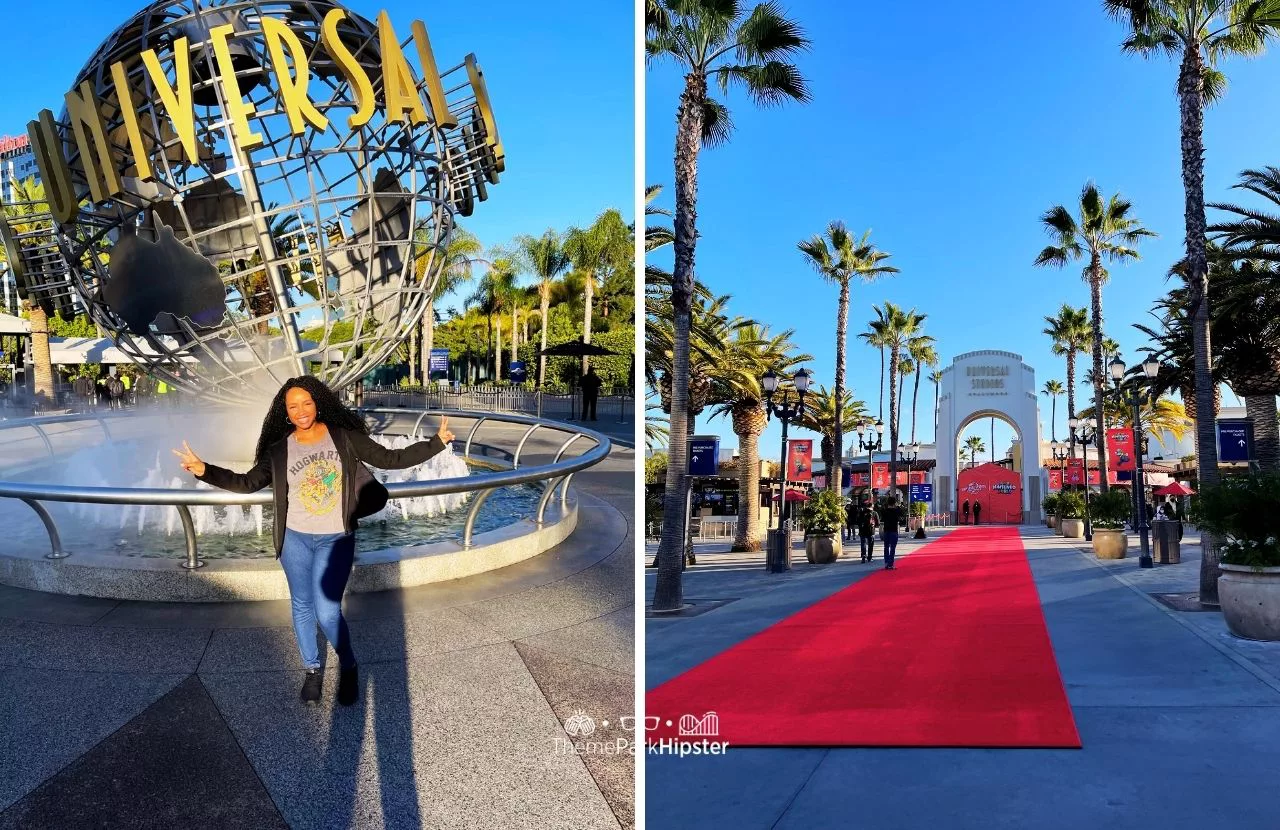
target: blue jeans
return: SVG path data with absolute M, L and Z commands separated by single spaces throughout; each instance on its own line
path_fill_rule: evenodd
M 342 597 L 353 566 L 355 542 L 353 533 L 327 534 L 323 535 L 302 533 L 287 528 L 282 548 L 281 561 L 290 591 L 293 622 L 302 662 L 307 669 L 319 668 L 321 664 L 318 644 L 315 634 L 317 622 L 338 656 L 340 667 L 347 668 L 355 666 L 356 662 L 350 643 L 348 626 L 341 612 Z
M 884 557 L 886 566 L 893 566 L 899 535 L 895 528 L 894 532 L 886 531 L 884 537 Z

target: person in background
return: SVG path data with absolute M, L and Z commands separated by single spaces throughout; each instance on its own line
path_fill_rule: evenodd
M 594 367 L 591 367 L 581 379 L 580 384 L 583 391 L 583 420 L 597 421 L 596 415 L 598 395 L 602 382 L 601 378 L 595 373 Z
M 877 515 L 872 505 L 870 497 L 864 496 L 862 501 L 857 510 L 855 520 L 860 541 L 861 557 L 861 562 L 869 562 L 873 560 L 875 536 L 878 523 Z
M 968 499 L 965 499 L 962 506 L 963 524 L 969 524 L 970 512 L 970 503 Z
M 973 507 L 973 524 L 977 526 L 980 522 L 980 515 L 982 508 L 981 503 L 975 500 Z
M 900 496 L 894 494 L 887 499 L 880 512 L 880 521 L 883 528 L 885 548 L 884 552 L 885 568 L 889 570 L 895 569 L 894 561 L 896 554 L 896 548 L 899 538 L 899 528 L 907 527 L 907 517 L 905 508 L 901 504 Z
M 858 503 L 856 498 L 851 498 L 846 507 L 846 520 L 844 530 L 844 537 L 846 541 L 851 540 L 856 530 L 856 526 L 858 514 Z

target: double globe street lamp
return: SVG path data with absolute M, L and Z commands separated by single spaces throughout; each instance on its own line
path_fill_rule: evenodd
M 1144 432 L 1141 421 L 1141 407 L 1146 401 L 1148 389 L 1158 375 L 1161 365 L 1155 358 L 1149 358 L 1142 363 L 1143 379 L 1137 379 L 1126 387 L 1121 384 L 1128 371 L 1123 360 L 1117 357 L 1109 365 L 1110 374 L 1115 387 L 1110 394 L 1119 404 L 1131 406 L 1132 416 L 1135 465 L 1134 496 L 1136 500 L 1136 515 L 1141 548 L 1139 563 L 1141 568 L 1152 568 L 1154 564 L 1149 547 L 1149 532 L 1150 528 L 1146 514 L 1145 482 L 1142 445 Z
M 868 459 L 867 481 L 870 485 L 870 490 L 874 501 L 875 493 L 873 473 L 873 454 L 881 449 L 883 441 L 884 423 L 878 419 L 873 423 L 867 420 L 860 421 L 856 427 L 859 451 L 867 451 Z M 873 431 L 868 435 L 868 427 L 874 427 Z
M 780 519 L 776 537 L 769 546 L 766 565 L 772 572 L 780 572 L 789 569 L 790 523 L 789 508 L 787 502 L 787 436 L 789 423 L 797 419 L 804 411 L 803 401 L 809 386 L 810 375 L 803 367 L 793 375 L 792 382 L 797 395 L 794 404 L 790 402 L 787 388 L 779 389 L 780 377 L 771 369 L 762 376 L 761 384 L 765 397 L 767 417 L 777 416 L 782 423 L 781 460 Z
M 1089 488 L 1088 447 L 1093 444 L 1099 432 L 1096 418 L 1082 418 L 1074 417 L 1067 420 L 1072 443 L 1080 445 L 1083 457 L 1083 489 L 1085 510 L 1084 523 L 1085 541 L 1092 541 L 1092 532 L 1089 505 Z
M 912 467 L 915 461 L 919 458 L 920 444 L 914 441 L 909 445 L 900 442 L 898 449 L 898 455 L 900 459 L 906 461 L 908 467 L 907 484 L 907 496 L 908 515 L 911 516 L 911 489 L 912 483 L 911 479 Z M 918 539 L 927 538 L 924 529 L 923 518 L 914 537 Z M 896 482 L 893 482 L 893 487 L 896 488 Z

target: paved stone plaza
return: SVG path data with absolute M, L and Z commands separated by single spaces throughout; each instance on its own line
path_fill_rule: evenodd
M 635 825 L 633 754 L 576 754 L 568 743 L 565 722 L 580 711 L 595 718 L 594 742 L 629 737 L 616 718 L 634 713 L 634 619 L 633 450 L 618 447 L 604 463 L 574 478 L 581 505 L 579 529 L 569 541 L 536 558 L 480 576 L 401 591 L 347 596 L 346 608 L 361 669 L 361 700 L 350 709 L 335 705 L 336 670 L 326 677 L 322 706 L 308 709 L 297 700 L 302 676 L 287 601 L 202 604 L 161 604 L 56 596 L 0 586 L 0 828 L 108 827 L 485 828 L 629 828 Z
M 651 754 L 646 757 L 646 819 L 650 827 L 815 828 L 893 829 L 1160 828 L 1267 830 L 1280 826 L 1280 801 L 1274 777 L 1280 766 L 1280 644 L 1242 641 L 1228 634 L 1220 612 L 1174 611 L 1150 595 L 1195 592 L 1199 580 L 1198 538 L 1184 539 L 1181 564 L 1139 570 L 1134 536 L 1128 559 L 1099 563 L 1080 540 L 1066 540 L 1041 527 L 1022 528 L 1053 647 L 1084 746 L 1078 750 L 819 748 L 730 748 L 724 756 L 679 757 Z M 881 561 L 865 566 L 854 555 L 829 566 L 808 566 L 797 544 L 793 569 L 784 575 L 764 572 L 761 555 L 732 554 L 718 544 L 698 548 L 699 564 L 685 571 L 685 599 L 696 604 L 724 603 L 700 615 L 646 620 L 646 685 L 652 688 L 797 611 L 879 570 Z M 900 559 L 922 544 L 903 537 Z M 651 602 L 655 573 L 647 572 L 647 596 Z

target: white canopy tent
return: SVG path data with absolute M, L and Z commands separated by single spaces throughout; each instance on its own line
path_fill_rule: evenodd
M 0 313 L 0 335 L 28 335 L 30 332 L 30 322 L 24 319 L 4 313 Z

